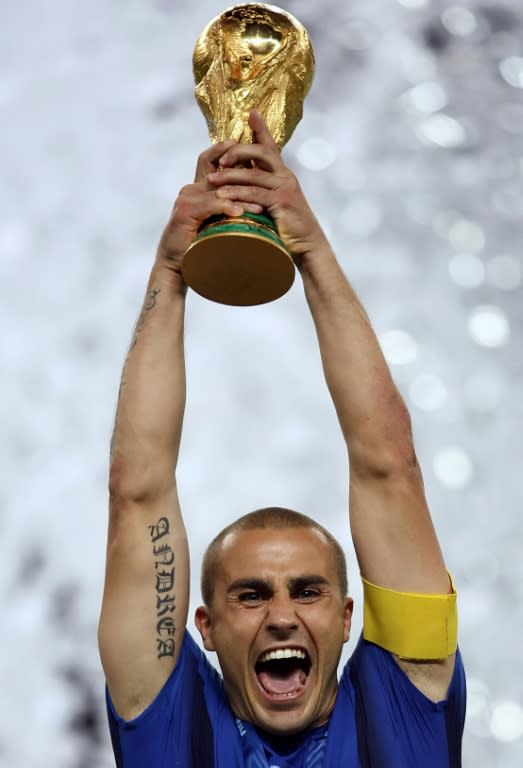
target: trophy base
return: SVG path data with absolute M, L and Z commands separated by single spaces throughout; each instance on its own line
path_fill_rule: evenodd
M 189 286 L 204 298 L 227 305 L 248 306 L 263 304 L 279 298 L 289 290 L 294 281 L 295 271 L 293 260 L 277 233 L 275 226 L 271 219 L 265 215 L 246 214 L 238 218 L 214 217 L 207 222 L 185 253 L 181 269 L 184 279 Z

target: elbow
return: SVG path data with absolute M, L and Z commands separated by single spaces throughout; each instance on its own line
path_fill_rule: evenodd
M 389 418 L 372 420 L 369 424 L 367 429 L 362 429 L 360 433 L 348 442 L 349 456 L 351 471 L 362 476 L 385 479 L 420 472 L 414 445 L 410 415 L 403 402 Z
M 406 446 L 394 445 L 388 450 L 381 446 L 377 446 L 374 450 L 370 448 L 366 451 L 354 452 L 349 452 L 349 460 L 351 472 L 358 477 L 363 478 L 388 481 L 396 478 L 419 475 L 420 469 L 413 445 Z
M 157 462 L 143 460 L 139 464 L 135 462 L 131 463 L 120 457 L 116 457 L 111 460 L 109 471 L 108 489 L 111 501 L 115 502 L 128 501 L 138 503 L 142 503 L 156 498 L 175 482 L 175 476 L 174 469 L 166 467 Z
M 109 471 L 108 488 L 110 497 L 115 499 L 129 497 L 137 494 L 139 486 L 134 479 L 137 476 L 130 469 L 126 462 L 120 458 L 116 458 L 111 460 Z

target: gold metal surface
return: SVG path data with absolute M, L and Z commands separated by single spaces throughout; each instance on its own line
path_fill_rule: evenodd
M 314 52 L 307 32 L 299 21 L 287 12 L 275 6 L 259 3 L 247 3 L 229 8 L 209 23 L 196 43 L 193 58 L 193 67 L 196 84 L 195 96 L 207 122 L 210 138 L 214 143 L 231 138 L 243 143 L 251 143 L 253 138 L 248 122 L 248 114 L 254 108 L 263 115 L 276 142 L 282 147 L 289 139 L 302 116 L 304 99 L 311 85 L 315 67 Z
M 236 306 L 250 306 L 262 304 L 280 298 L 289 290 L 293 283 L 295 275 L 295 269 L 292 259 L 286 250 L 265 238 L 250 234 L 230 232 L 226 234 L 219 233 L 194 242 L 189 248 L 183 263 L 183 274 L 186 281 L 196 292 L 205 298 L 224 304 Z
M 241 143 L 253 143 L 253 134 L 248 122 L 249 111 L 256 109 L 263 115 L 274 138 L 281 148 L 287 142 L 302 116 L 304 99 L 311 85 L 315 66 L 314 54 L 307 31 L 291 14 L 275 6 L 259 3 L 247 3 L 229 8 L 209 23 L 196 43 L 193 58 L 193 67 L 196 84 L 195 96 L 207 122 L 210 138 L 214 143 L 231 138 Z M 253 305 L 268 302 L 280 297 L 291 287 L 296 273 L 292 257 L 278 238 L 275 225 L 270 235 L 263 223 L 252 222 L 247 215 L 234 221 L 220 221 L 215 218 L 204 223 L 199 235 L 188 248 L 182 263 L 182 274 L 188 285 L 208 299 L 231 305 Z

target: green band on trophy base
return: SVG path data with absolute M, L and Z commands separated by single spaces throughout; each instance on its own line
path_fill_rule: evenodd
M 279 236 L 275 225 L 272 219 L 266 215 L 254 214 L 244 214 L 240 217 L 231 219 L 220 216 L 210 218 L 204 225 L 194 240 L 197 241 L 209 236 L 213 236 L 217 234 L 234 232 L 239 233 L 255 234 L 266 237 L 280 247 L 285 249 L 285 245 Z
M 287 292 L 293 283 L 295 275 L 293 260 L 277 233 L 275 225 L 268 216 L 251 214 L 236 218 L 214 217 L 208 220 L 187 251 L 182 264 L 182 273 L 185 280 L 195 291 L 204 297 L 223 304 L 245 306 L 262 304 L 278 298 Z

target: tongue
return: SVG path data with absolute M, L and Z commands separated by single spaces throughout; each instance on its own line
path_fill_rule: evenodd
M 297 667 L 284 676 L 277 675 L 273 672 L 263 670 L 258 674 L 258 678 L 262 686 L 268 693 L 275 694 L 286 694 L 295 692 L 302 688 L 305 684 L 307 676 L 302 669 Z

